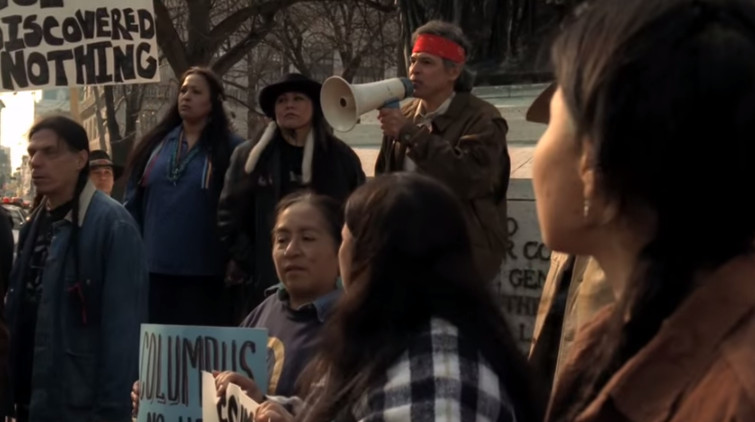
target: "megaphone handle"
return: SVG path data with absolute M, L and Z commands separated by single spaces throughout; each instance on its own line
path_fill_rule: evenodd
M 398 100 L 387 101 L 383 106 L 383 108 L 385 108 L 398 109 L 400 105 Z

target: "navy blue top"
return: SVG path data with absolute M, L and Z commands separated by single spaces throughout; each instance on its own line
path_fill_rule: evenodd
M 142 204 L 143 225 L 142 232 L 150 273 L 193 276 L 214 276 L 223 273 L 226 256 L 216 232 L 216 211 L 220 192 L 212 188 L 203 189 L 208 153 L 204 149 L 198 152 L 187 165 L 182 176 L 174 182 L 169 180 L 167 174 L 171 159 L 179 141 L 181 127 L 179 126 L 168 134 L 162 147 L 145 173 L 147 175 Z M 243 140 L 234 136 L 232 140 L 232 148 L 238 146 Z M 186 157 L 188 150 L 184 140 L 181 157 Z M 193 148 L 202 148 L 197 144 Z
M 272 294 L 249 314 L 241 326 L 251 328 L 264 328 L 268 330 L 268 366 L 269 372 L 268 395 L 292 396 L 296 395 L 296 381 L 316 353 L 321 329 L 335 303 L 342 293 L 340 288 L 320 297 L 313 302 L 296 309 L 291 308 L 288 294 L 281 284 L 270 289 L 276 289 L 277 293 Z

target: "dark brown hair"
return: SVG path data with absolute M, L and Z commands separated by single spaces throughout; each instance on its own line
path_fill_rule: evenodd
M 67 117 L 59 115 L 52 115 L 40 119 L 29 129 L 29 140 L 37 133 L 42 130 L 51 130 L 63 141 L 68 149 L 73 152 L 87 151 L 89 154 L 89 140 L 85 129 L 78 123 Z M 77 181 L 74 191 L 71 207 L 72 219 L 73 221 L 70 241 L 73 246 L 74 260 L 76 279 L 78 282 L 80 264 L 79 259 L 79 248 L 78 244 L 79 232 L 79 215 L 80 211 L 79 198 L 89 178 L 89 162 L 87 158 L 86 164 L 80 172 Z
M 346 292 L 324 330 L 318 375 L 328 374 L 325 390 L 318 394 L 310 420 L 329 421 L 358 401 L 362 395 L 384 379 L 387 370 L 409 346 L 411 340 L 435 317 L 445 319 L 457 327 L 463 340 L 477 348 L 505 384 L 519 421 L 541 421 L 543 404 L 539 401 L 526 362 L 516 347 L 505 320 L 490 288 L 476 270 L 466 223 L 460 203 L 451 191 L 433 179 L 413 173 L 395 173 L 380 176 L 357 189 L 346 203 L 346 224 L 354 239 L 353 260 L 354 266 Z
M 554 43 L 553 52 L 557 79 L 569 111 L 576 123 L 579 137 L 592 143 L 599 190 L 619 205 L 623 215 L 633 222 L 640 212 L 651 211 L 654 233 L 642 250 L 630 280 L 615 309 L 604 337 L 582 362 L 575 389 L 551 411 L 552 420 L 572 421 L 596 396 L 613 374 L 655 336 L 664 320 L 671 315 L 696 286 L 697 275 L 714 269 L 736 256 L 752 251 L 755 234 L 755 205 L 748 194 L 755 185 L 755 141 L 755 4 L 745 0 L 605 0 L 588 4 Z
M 199 145 L 208 151 L 213 169 L 212 179 L 214 188 L 220 190 L 229 164 L 232 150 L 231 141 L 232 130 L 230 121 L 222 105 L 225 98 L 224 88 L 220 79 L 210 68 L 200 67 L 191 67 L 181 77 L 179 88 L 190 75 L 199 75 L 204 78 L 210 89 L 211 111 L 206 125 L 199 141 Z M 170 109 L 155 127 L 146 134 L 133 150 L 126 171 L 133 177 L 141 178 L 148 160 L 153 151 L 157 146 L 172 130 L 182 124 L 182 119 L 179 113 L 177 101 L 174 101 Z
M 315 191 L 324 192 L 324 187 L 333 181 L 329 180 L 329 169 L 334 163 L 327 161 L 334 156 L 328 153 L 338 147 L 334 144 L 340 140 L 333 135 L 333 130 L 324 117 L 321 107 L 319 98 L 313 98 L 303 91 L 291 90 L 285 90 L 278 96 L 292 92 L 298 92 L 310 99 L 312 106 L 312 118 L 311 122 L 313 138 L 315 143 L 313 154 L 313 168 L 311 186 Z M 275 150 L 280 147 L 271 144 L 261 153 L 258 164 L 246 180 L 235 189 L 234 194 L 239 195 L 249 195 L 248 190 L 258 188 L 257 183 L 262 175 L 270 171 L 269 165 Z M 286 142 L 282 134 L 282 129 L 277 127 L 274 142 Z
M 337 249 L 342 240 L 341 231 L 344 223 L 343 206 L 337 201 L 329 196 L 317 194 L 311 191 L 305 190 L 301 190 L 290 194 L 282 198 L 278 203 L 275 210 L 276 221 L 284 211 L 297 204 L 305 203 L 315 208 L 321 215 L 327 226 L 325 227 L 326 231 L 334 240 Z

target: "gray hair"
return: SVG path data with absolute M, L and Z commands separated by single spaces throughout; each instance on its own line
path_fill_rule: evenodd
M 418 37 L 423 34 L 428 34 L 442 37 L 452 41 L 460 45 L 468 58 L 471 48 L 471 44 L 468 38 L 464 34 L 460 27 L 452 23 L 439 20 L 431 20 L 415 30 L 412 36 L 412 45 L 416 43 Z M 442 59 L 446 68 L 461 67 L 461 72 L 455 83 L 454 90 L 458 92 L 470 92 L 473 87 L 475 77 L 475 73 L 463 63 L 459 64 L 447 59 Z

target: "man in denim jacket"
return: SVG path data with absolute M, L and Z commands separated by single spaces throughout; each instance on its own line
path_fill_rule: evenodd
M 44 119 L 30 128 L 28 149 L 33 182 L 43 199 L 20 234 L 17 261 L 12 272 L 6 310 L 11 333 L 10 370 L 10 394 L 5 398 L 6 414 L 15 416 L 18 421 L 51 422 L 130 421 L 131 407 L 129 394 L 133 380 L 137 378 L 139 330 L 146 317 L 147 272 L 139 231 L 129 213 L 118 203 L 93 187 L 88 177 L 88 139 L 83 127 L 68 118 L 57 116 Z

